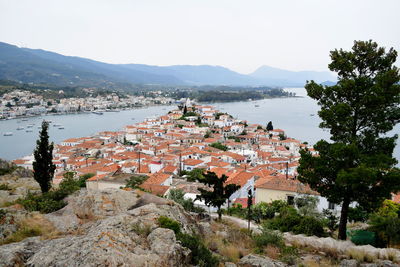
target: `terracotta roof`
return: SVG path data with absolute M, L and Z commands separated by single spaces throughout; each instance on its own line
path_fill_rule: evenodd
M 157 195 L 163 196 L 167 191 L 167 190 L 171 187 L 162 185 L 148 184 L 142 184 L 140 187 L 143 189 L 150 191 L 152 194 Z
M 190 159 L 188 159 L 184 161 L 184 165 L 193 166 L 194 166 L 204 163 L 202 160 Z
M 274 190 L 285 191 L 310 194 L 317 195 L 318 195 L 318 193 L 310 189 L 311 188 L 307 185 L 302 184 L 300 181 L 293 179 L 289 179 L 283 178 L 286 176 L 270 176 L 269 180 L 268 178 L 264 183 L 259 184 L 254 187 L 259 188 L 261 188 Z

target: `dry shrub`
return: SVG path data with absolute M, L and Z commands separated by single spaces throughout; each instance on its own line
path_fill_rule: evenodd
M 237 263 L 236 262 L 240 260 L 241 253 L 240 249 L 236 246 L 232 244 L 227 244 L 229 245 L 222 245 L 222 246 L 218 248 L 219 254 L 227 258 L 229 261 Z
M 350 248 L 346 251 L 346 254 L 349 258 L 354 259 L 360 262 L 363 262 L 366 254 L 365 253 L 364 251 L 360 249 Z
M 264 252 L 267 256 L 273 259 L 279 259 L 280 255 L 280 249 L 275 246 L 269 245 L 265 247 Z
M 60 233 L 55 229 L 51 222 L 45 219 L 42 214 L 36 213 L 33 214 L 19 220 L 17 223 L 18 228 L 17 231 L 12 234 L 5 239 L 0 242 L 0 244 L 7 244 L 21 241 L 28 237 L 41 236 L 42 239 L 51 239 L 59 237 Z

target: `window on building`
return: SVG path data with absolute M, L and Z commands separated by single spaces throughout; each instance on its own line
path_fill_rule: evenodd
M 333 210 L 335 209 L 335 204 L 330 202 L 328 204 L 328 209 Z
M 287 203 L 290 205 L 294 205 L 294 196 L 289 196 L 291 195 L 287 196 Z

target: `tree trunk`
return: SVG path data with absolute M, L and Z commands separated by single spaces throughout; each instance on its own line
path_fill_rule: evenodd
M 218 212 L 217 210 L 218 216 L 219 221 L 221 221 L 222 217 L 222 213 L 220 207 L 218 207 Z
M 349 209 L 350 200 L 347 198 L 345 198 L 342 204 L 341 215 L 340 219 L 339 228 L 338 238 L 341 240 L 346 240 L 347 236 L 346 232 L 347 228 L 348 213 Z

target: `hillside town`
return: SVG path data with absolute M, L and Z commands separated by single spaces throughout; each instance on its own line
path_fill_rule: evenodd
M 195 199 L 199 192 L 197 188 L 205 186 L 197 182 L 190 182 L 185 179 L 186 174 L 198 169 L 214 172 L 220 177 L 224 175 L 229 176 L 227 183 L 238 184 L 241 188 L 230 197 L 230 202 L 245 206 L 249 190 L 253 192 L 255 202 L 270 202 L 277 199 L 292 202 L 297 195 L 304 194 L 319 195 L 296 179 L 298 162 L 300 158 L 300 149 L 314 150 L 298 140 L 286 136 L 284 130 L 278 129 L 266 130 L 265 125 L 249 124 L 244 120 L 236 119 L 228 114 L 219 112 L 213 106 L 193 104 L 188 98 L 179 108 L 170 111 L 163 116 L 148 118 L 142 122 L 127 126 L 120 132 L 101 132 L 93 136 L 67 139 L 55 146 L 53 154 L 56 168 L 53 184 L 59 184 L 62 180 L 65 172 L 73 172 L 78 176 L 86 174 L 95 174 L 87 182 L 87 189 L 92 190 L 124 187 L 128 178 L 134 175 L 144 175 L 149 177 L 140 187 L 157 195 L 166 195 L 171 188 L 184 190 L 186 198 Z M 30 156 L 13 161 L 16 165 L 32 168 L 33 157 Z M 318 210 L 337 209 L 324 198 L 320 197 Z M 198 205 L 204 207 L 204 203 L 196 201 Z
M 0 96 L 0 119 L 11 119 L 21 117 L 27 117 L 48 114 L 62 114 L 82 112 L 103 111 L 116 111 L 124 109 L 154 105 L 165 105 L 175 103 L 174 99 L 153 93 L 154 97 L 135 96 L 127 94 L 107 93 L 108 94 L 94 96 L 93 89 L 88 88 L 83 90 L 90 96 L 86 97 L 64 97 L 64 90 L 58 90 L 59 99 L 50 98 L 46 98 L 33 92 L 24 90 L 14 90 Z

